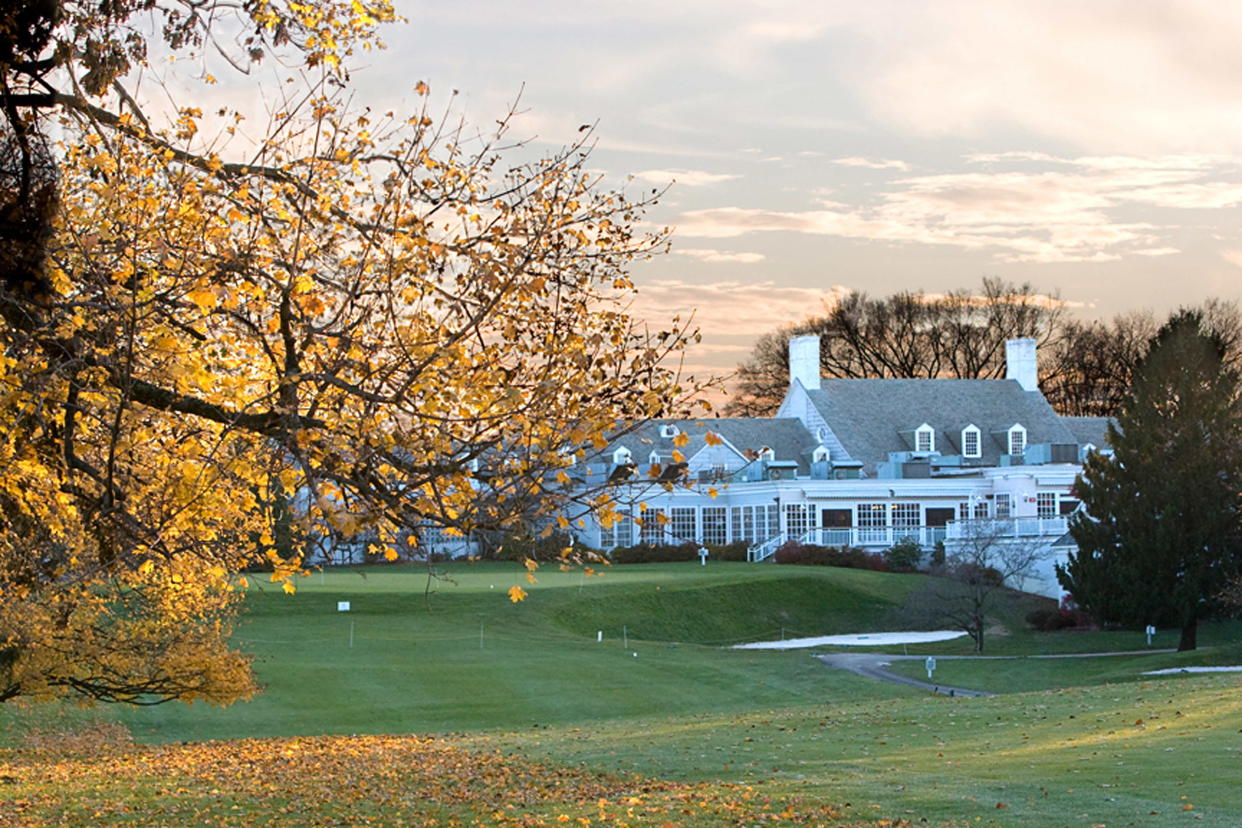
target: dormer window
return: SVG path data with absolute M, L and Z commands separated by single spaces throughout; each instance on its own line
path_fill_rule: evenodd
M 1008 431 L 1008 453 L 1011 455 L 1022 455 L 1025 450 L 1027 442 L 1027 429 L 1020 424 L 1014 424 Z
M 632 454 L 628 448 L 620 447 L 614 451 L 613 458 L 614 464 L 619 466 L 628 464 L 632 462 Z
M 650 464 L 655 465 L 660 464 L 660 458 L 659 453 L 653 450 L 649 455 L 648 459 Z
M 670 439 L 675 438 L 680 432 L 677 426 L 672 424 L 664 424 L 660 426 L 660 434 L 661 438 Z
M 768 447 L 764 447 L 759 453 L 759 458 L 761 461 L 770 462 L 775 460 L 774 451 Z
M 977 458 L 981 457 L 981 430 L 972 424 L 964 428 L 961 433 L 961 438 L 962 456 L 966 458 Z
M 830 458 L 830 452 L 825 446 L 819 445 L 814 451 L 812 457 L 813 462 L 827 462 Z
M 1083 444 L 1080 450 L 1080 462 L 1085 463 L 1088 457 L 1098 449 L 1094 444 L 1088 442 L 1088 443 Z
M 914 443 L 915 451 L 921 453 L 932 453 L 935 449 L 935 435 L 934 430 L 929 424 L 925 423 L 917 428 L 914 433 Z

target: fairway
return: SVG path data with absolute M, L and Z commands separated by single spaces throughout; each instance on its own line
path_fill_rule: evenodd
M 255 656 L 265 692 L 253 701 L 226 709 L 178 704 L 121 712 L 138 740 L 152 741 L 294 735 L 459 731 L 592 722 L 650 714 L 691 715 L 869 696 L 888 698 L 910 692 L 852 677 L 828 677 L 822 665 L 806 652 L 771 653 L 735 651 L 714 645 L 780 636 L 783 623 L 790 638 L 803 631 L 849 631 L 855 622 L 873 628 L 897 622 L 899 600 L 914 578 L 845 570 L 678 564 L 607 568 L 601 576 L 541 570 L 526 602 L 512 603 L 504 593 L 522 575 L 512 563 L 445 566 L 440 580 L 428 581 L 426 571 L 413 566 L 330 572 L 300 579 L 294 596 L 257 581 L 236 639 Z M 350 612 L 337 612 L 341 601 L 350 602 Z
M 1236 623 L 1210 625 L 1202 637 L 1213 645 L 1196 653 L 1073 659 L 939 660 L 936 680 L 1006 694 L 989 699 L 949 699 L 831 669 L 812 656 L 818 651 L 737 651 L 725 646 L 743 641 L 903 629 L 903 602 L 922 577 L 815 567 L 667 564 L 607 568 L 602 575 L 540 570 L 537 583 L 527 584 L 518 565 L 493 563 L 442 567 L 436 580 L 415 566 L 311 574 L 291 597 L 264 581 L 253 581 L 236 641 L 254 655 L 265 693 L 226 709 L 181 704 L 68 713 L 69 721 L 118 720 L 143 743 L 364 734 L 441 734 L 436 749 L 403 742 L 360 742 L 352 748 L 382 764 L 390 753 L 443 757 L 443 749 L 464 750 L 463 757 L 512 756 L 510 762 L 560 780 L 581 772 L 607 774 L 609 790 L 641 791 L 664 785 L 696 785 L 707 809 L 684 824 L 716 824 L 741 795 L 763 814 L 761 802 L 797 802 L 810 823 L 834 814 L 847 822 L 902 819 L 1023 826 L 1118 824 L 1235 826 L 1242 823 L 1235 783 L 1242 771 L 1242 676 L 1141 677 L 1142 669 L 1229 661 L 1242 655 Z M 988 646 L 1005 653 L 1085 652 L 1133 643 L 1134 633 L 1034 633 L 1020 620 L 1028 599 L 1013 595 L 994 620 Z M 447 819 L 489 813 L 459 790 L 440 811 L 409 803 L 409 819 Z M 161 798 L 157 780 L 117 790 L 118 780 L 97 779 L 91 795 L 155 797 L 172 817 L 181 805 Z M 588 814 L 588 774 L 560 799 L 523 814 Z M 676 814 L 677 788 L 648 804 L 652 814 Z M 896 649 L 947 653 L 961 645 L 955 641 Z M 526 602 L 512 603 L 505 591 L 519 582 L 531 592 Z M 920 660 L 894 663 L 895 672 L 923 676 Z M 19 714 L 3 738 L 20 745 L 24 725 Z M 88 823 L 87 817 L 48 809 L 46 817 Z M 262 814 L 268 794 L 257 790 L 249 808 Z M 274 758 L 270 745 L 244 748 Z M 329 810 L 311 811 L 308 820 L 329 819 Z

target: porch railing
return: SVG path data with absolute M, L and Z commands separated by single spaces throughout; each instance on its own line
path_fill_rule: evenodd
M 1068 518 L 1063 516 L 1051 517 L 1024 517 L 1001 519 L 986 519 L 962 521 L 953 521 L 948 524 L 946 540 L 967 540 L 985 535 L 989 537 L 1006 538 L 1060 536 L 1068 531 Z
M 916 543 L 922 548 L 931 548 L 946 538 L 946 528 L 941 526 L 913 526 L 911 527 L 861 527 L 839 528 L 818 528 L 810 530 L 799 540 L 803 543 L 824 546 L 843 546 L 862 547 L 877 546 L 890 547 L 907 539 Z

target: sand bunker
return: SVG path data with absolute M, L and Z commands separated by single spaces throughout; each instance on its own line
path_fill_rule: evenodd
M 733 649 L 768 650 L 782 650 L 804 648 L 826 645 L 843 646 L 873 646 L 926 643 L 950 640 L 965 636 L 965 632 L 943 630 L 922 632 L 892 632 L 860 634 L 835 635 L 749 643 L 734 645 Z
M 1233 666 L 1195 666 L 1179 668 L 1170 668 L 1144 672 L 1143 675 L 1163 675 L 1185 673 L 1204 673 L 1227 672 L 1242 672 L 1242 665 L 1237 665 Z

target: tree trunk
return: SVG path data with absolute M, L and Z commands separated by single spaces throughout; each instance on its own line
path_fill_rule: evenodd
M 1178 651 L 1185 651 L 1197 649 L 1197 618 L 1192 618 L 1182 624 L 1181 634 L 1178 646 Z

